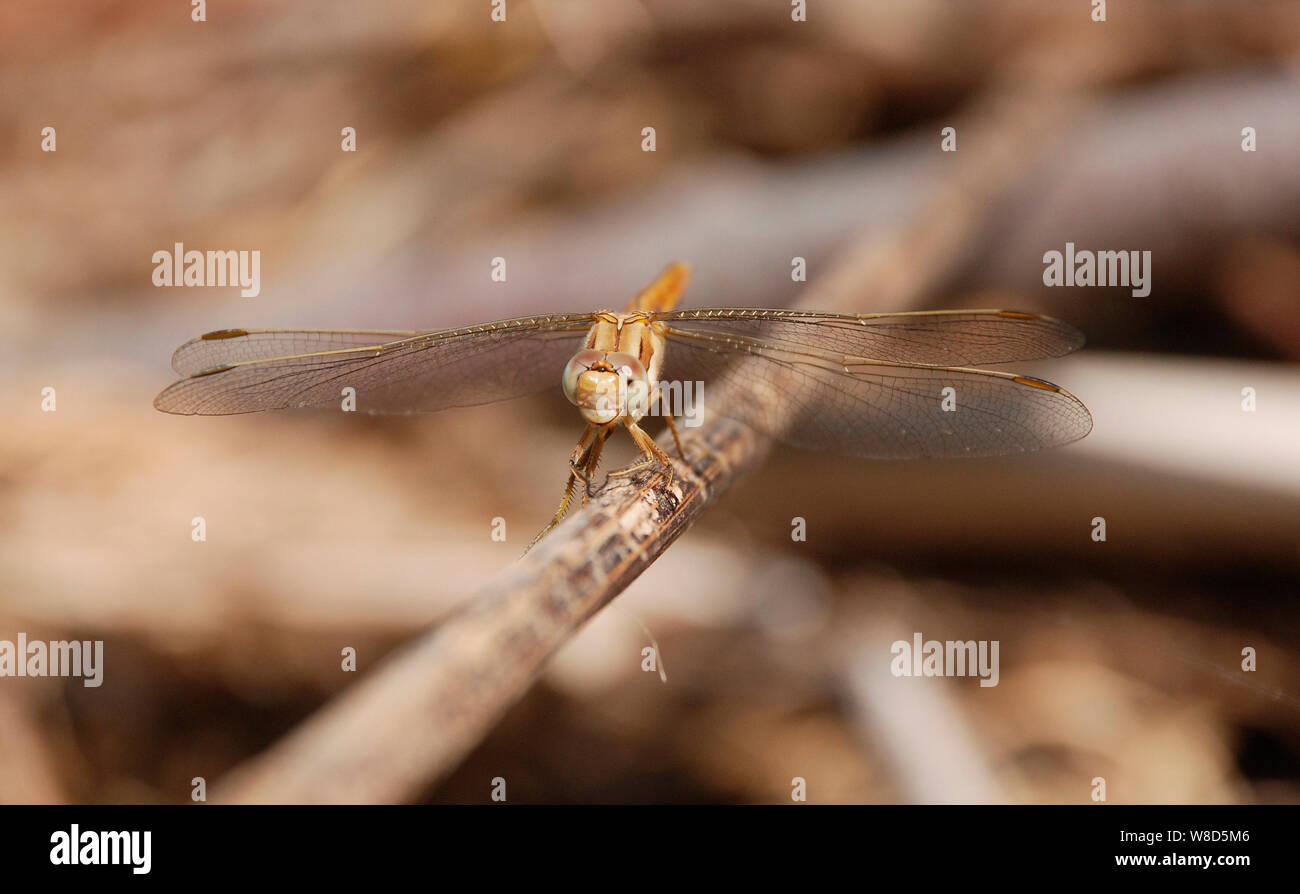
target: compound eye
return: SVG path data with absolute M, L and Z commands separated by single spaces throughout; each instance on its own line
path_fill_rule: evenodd
M 581 374 L 589 370 L 592 365 L 603 360 L 605 355 L 600 351 L 592 349 L 586 349 L 575 354 L 567 363 L 562 376 L 562 386 L 565 396 L 571 403 L 578 404 L 577 393 L 578 380 Z
M 625 352 L 617 352 L 608 355 L 607 360 L 619 375 L 621 380 L 627 385 L 647 381 L 647 374 L 644 367 L 637 357 Z

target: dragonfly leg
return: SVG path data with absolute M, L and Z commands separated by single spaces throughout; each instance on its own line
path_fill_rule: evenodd
M 666 421 L 671 432 L 680 457 L 685 461 L 686 457 L 673 416 L 669 408 L 665 406 L 662 409 L 662 414 Z M 663 383 L 658 383 L 648 402 L 648 406 L 653 407 L 659 399 L 662 391 Z
M 577 476 L 571 471 L 569 475 L 563 497 L 555 514 L 551 521 L 533 538 L 523 552 L 524 556 L 548 533 L 560 522 L 567 510 L 572 498 L 577 481 Z
M 589 487 L 587 468 L 589 454 L 591 450 L 590 440 L 594 432 L 594 426 L 588 425 L 582 436 L 571 453 L 569 461 L 571 479 L 580 480 Z
M 575 455 L 570 461 L 571 468 L 578 478 L 583 481 L 585 490 L 583 501 L 584 505 L 594 494 L 591 480 L 596 472 L 604 445 L 613 431 L 612 427 L 601 428 L 597 426 L 592 426 L 597 432 L 596 437 L 581 456 Z
M 595 425 L 588 425 L 571 454 L 569 462 L 570 471 L 562 499 L 552 519 L 532 540 L 524 551 L 525 555 L 551 530 L 561 521 L 571 502 L 578 481 L 582 481 L 586 492 L 585 501 L 590 495 L 590 476 L 599 457 L 600 450 L 608 434 Z
M 592 496 L 591 479 L 594 475 L 604 445 L 614 430 L 614 425 L 599 426 L 589 425 L 575 447 L 570 458 L 570 472 L 562 500 L 552 519 L 533 539 L 525 550 L 524 555 L 561 521 L 571 502 L 578 482 L 582 480 L 585 490 L 584 503 Z M 626 420 L 625 425 L 645 458 L 632 466 L 609 473 L 605 479 L 630 475 L 656 463 L 664 468 L 670 485 L 675 474 L 671 458 L 636 422 Z
M 665 414 L 665 418 L 668 426 L 671 432 L 680 457 L 685 461 L 686 455 L 683 447 L 672 415 L 670 414 Z
M 592 423 L 587 428 L 572 452 L 569 461 L 571 475 L 583 482 L 586 494 L 584 501 L 592 495 L 591 478 L 597 468 L 604 443 L 608 439 L 610 431 Z
M 608 478 L 627 476 L 638 472 L 650 466 L 657 464 L 665 469 L 669 486 L 672 483 L 675 471 L 671 458 L 637 423 L 626 419 L 625 425 L 637 446 L 642 452 L 645 458 L 639 462 L 625 468 L 609 473 Z

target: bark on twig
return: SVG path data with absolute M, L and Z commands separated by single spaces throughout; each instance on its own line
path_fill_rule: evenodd
M 227 802 L 384 802 L 402 800 L 455 765 L 527 689 L 548 658 L 586 621 L 620 593 L 687 529 L 708 504 L 765 453 L 766 441 L 752 430 L 723 418 L 683 436 L 688 462 L 676 461 L 674 480 L 651 470 L 611 481 L 592 501 L 554 530 L 510 570 L 479 593 L 461 613 L 417 639 L 264 756 L 236 772 L 216 797 Z

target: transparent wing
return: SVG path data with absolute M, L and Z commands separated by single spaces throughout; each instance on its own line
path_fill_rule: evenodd
M 681 310 L 655 316 L 675 329 L 720 337 L 759 339 L 786 348 L 811 348 L 825 353 L 914 365 L 971 366 L 1063 356 L 1081 347 L 1086 339 L 1078 329 L 1048 316 L 1001 310 L 950 311 L 849 315 L 778 309 L 732 308 Z
M 1084 437 L 1092 428 L 1092 418 L 1081 401 L 1049 382 L 1008 373 L 955 367 L 910 365 L 789 348 L 775 342 L 669 327 L 664 380 L 703 381 L 702 403 L 706 410 L 735 418 L 771 436 L 798 446 L 878 459 L 971 457 L 1018 453 L 1064 444 Z
M 384 344 L 421 335 L 421 331 L 367 330 L 259 330 L 227 329 L 205 334 L 186 343 L 174 352 L 172 362 L 173 370 L 181 376 L 189 376 L 221 365 Z
M 153 404 L 161 411 L 186 415 L 224 415 L 274 409 L 342 406 L 342 388 L 356 389 L 356 411 L 374 413 L 415 413 L 493 402 L 558 387 L 564 364 L 580 346 L 581 336 L 595 322 L 593 313 L 581 313 L 521 318 L 462 328 L 410 334 L 393 332 L 226 330 L 200 337 L 181 347 L 172 360 L 178 371 L 190 373 L 160 393 Z

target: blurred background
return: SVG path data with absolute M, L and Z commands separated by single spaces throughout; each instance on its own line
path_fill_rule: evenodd
M 1300 4 L 1189 2 L 1113 3 L 1100 23 L 1087 2 L 812 2 L 800 23 L 784 0 L 506 0 L 506 22 L 492 22 L 492 3 L 226 0 L 194 23 L 187 3 L 21 1 L 0 6 L 0 522 L 0 638 L 104 640 L 104 681 L 0 678 L 0 802 L 180 802 L 277 740 L 358 676 L 340 670 L 340 649 L 356 648 L 359 675 L 511 563 L 555 508 L 580 422 L 560 394 L 412 419 L 300 413 L 181 419 L 152 410 L 174 347 L 201 332 L 228 327 L 438 328 L 536 312 L 619 308 L 670 259 L 694 265 L 687 305 L 787 306 L 834 275 L 860 312 L 983 305 L 1046 312 L 1084 329 L 1090 346 L 1072 358 L 1017 370 L 1058 381 L 1090 406 L 1097 425 L 1085 441 L 1045 455 L 958 463 L 880 464 L 779 448 L 557 657 L 541 680 L 450 777 L 422 794 L 428 802 L 484 802 L 497 775 L 515 802 L 787 803 L 797 775 L 812 802 L 1089 802 L 1099 776 L 1111 802 L 1300 802 L 1300 216 Z M 261 250 L 261 295 L 242 299 L 237 288 L 154 288 L 152 255 L 180 241 L 188 248 Z M 1000 684 L 889 676 L 890 642 L 924 638 L 1000 641 Z M 1042 254 L 1065 246 L 1153 252 L 1150 297 L 1121 288 L 1044 288 Z M 658 639 L 668 682 L 641 670 L 644 626 Z M 490 281 L 492 258 L 507 259 L 507 282 Z M 943 127 L 955 127 L 957 152 L 939 151 Z M 791 541 L 792 517 L 807 519 L 807 542 Z M 341 128 L 355 127 L 357 152 L 341 151 Z M 57 152 L 41 151 L 43 127 L 56 128 Z M 807 259 L 808 282 L 791 279 L 794 257 Z M 193 517 L 206 518 L 207 541 L 191 540 Z M 506 519 L 508 541 L 491 540 L 493 518 Z

